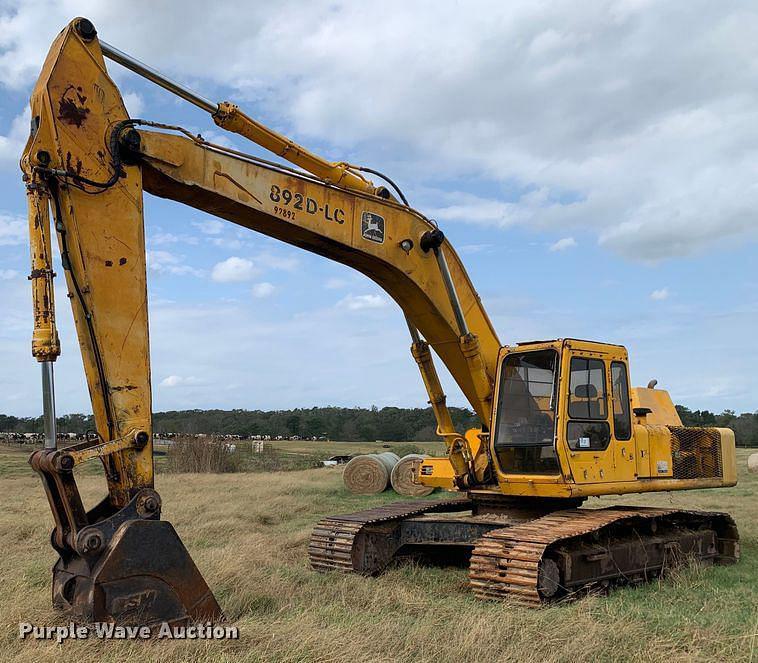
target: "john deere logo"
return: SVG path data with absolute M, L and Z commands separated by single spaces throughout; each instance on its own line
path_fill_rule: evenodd
M 373 213 L 363 211 L 362 216 L 361 231 L 363 239 L 378 243 L 383 243 L 385 235 L 385 221 L 383 217 Z

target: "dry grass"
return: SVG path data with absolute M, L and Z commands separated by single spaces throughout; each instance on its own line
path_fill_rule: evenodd
M 758 525 L 756 515 L 758 476 L 744 473 L 746 452 L 740 452 L 741 484 L 732 489 L 625 498 L 623 502 L 728 510 L 737 518 L 743 541 L 743 560 L 737 566 L 687 570 L 661 584 L 619 591 L 607 598 L 594 597 L 575 604 L 536 611 L 476 601 L 467 590 L 465 570 L 398 566 L 379 578 L 315 574 L 307 567 L 306 550 L 310 527 L 324 514 L 348 511 L 397 499 L 392 493 L 369 497 L 351 496 L 343 490 L 339 468 L 268 474 L 158 475 L 157 488 L 163 496 L 165 517 L 173 522 L 228 616 L 240 629 L 240 641 L 173 642 L 65 642 L 60 648 L 53 643 L 17 640 L 18 622 L 27 620 L 44 626 L 63 622 L 49 607 L 49 570 L 55 558 L 47 540 L 52 522 L 39 482 L 23 464 L 21 452 L 0 450 L 0 486 L 5 500 L 0 516 L 0 537 L 4 549 L 0 561 L 0 642 L 3 660 L 28 661 L 298 661 L 584 661 L 748 661 L 758 648 Z M 101 493 L 103 480 L 94 476 L 82 476 L 81 485 L 90 504 Z
M 168 447 L 164 471 L 171 473 L 201 473 L 206 472 L 215 473 L 236 472 L 242 470 L 242 454 L 228 443 L 221 439 L 211 437 L 202 439 L 180 438 Z
M 172 445 L 165 445 L 165 457 L 156 459 L 156 468 L 157 472 L 179 473 L 277 472 L 309 469 L 321 466 L 321 460 L 327 455 L 283 450 L 266 443 L 260 452 L 256 452 L 252 443 L 248 441 L 231 442 L 215 437 L 197 439 L 189 438 L 178 438 Z

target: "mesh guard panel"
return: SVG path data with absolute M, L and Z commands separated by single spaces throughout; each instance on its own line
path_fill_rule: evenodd
M 681 427 L 669 426 L 672 436 L 673 479 L 723 478 L 721 443 L 721 437 L 717 429 L 713 428 Z

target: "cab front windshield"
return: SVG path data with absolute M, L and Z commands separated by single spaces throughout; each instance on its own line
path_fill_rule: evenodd
M 554 447 L 555 429 L 555 416 L 557 401 L 558 354 L 554 349 L 511 354 L 505 358 L 501 372 L 494 448 L 503 473 L 521 473 L 554 474 L 560 472 Z

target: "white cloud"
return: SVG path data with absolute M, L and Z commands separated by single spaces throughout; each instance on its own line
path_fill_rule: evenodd
M 7 214 L 0 213 L 0 246 L 6 245 L 11 246 L 25 244 L 28 240 L 28 221 L 24 218 Z
M 349 294 L 337 303 L 337 307 L 351 310 L 374 309 L 386 307 L 388 303 L 387 299 L 380 295 L 374 294 L 358 295 L 356 296 Z
M 213 245 L 222 248 L 230 250 L 236 250 L 242 248 L 244 244 L 241 240 L 236 238 L 218 237 L 212 237 L 208 239 Z
M 549 251 L 554 252 L 560 252 L 577 246 L 577 242 L 575 241 L 573 237 L 566 237 L 559 240 L 549 246 Z
M 170 252 L 162 250 L 147 250 L 147 261 L 148 269 L 159 274 L 168 274 L 178 276 L 183 276 L 190 275 L 199 277 L 203 275 L 203 272 L 184 263 L 183 258 Z
M 240 146 L 234 141 L 234 134 L 230 134 L 222 130 L 204 129 L 202 133 L 203 138 L 210 143 L 224 147 L 235 149 L 240 149 Z
M 226 226 L 225 223 L 217 219 L 208 219 L 201 221 L 194 221 L 191 225 L 196 228 L 202 233 L 206 235 L 220 235 Z
M 666 287 L 662 287 L 664 288 L 653 290 L 650 295 L 650 298 L 655 301 L 662 301 L 668 299 L 670 295 L 669 289 Z
M 252 293 L 254 297 L 259 298 L 266 298 L 273 294 L 276 289 L 274 285 L 268 282 L 261 282 L 253 285 L 252 289 Z
M 165 232 L 158 232 L 148 237 L 148 243 L 157 246 L 176 244 L 182 243 L 191 245 L 195 245 L 199 244 L 199 239 L 195 236 L 183 234 L 178 235 L 173 233 Z
M 0 280 L 12 280 L 17 278 L 21 274 L 17 270 L 7 269 L 0 269 Z
M 3 171 L 14 172 L 15 170 L 20 180 L 21 174 L 19 167 L 19 161 L 30 131 L 31 110 L 27 107 L 18 115 L 13 119 L 6 135 L 0 135 L 0 167 Z M 2 42 L 2 38 L 0 38 L 0 46 Z
M 297 258 L 293 256 L 282 256 L 271 253 L 260 253 L 254 256 L 255 263 L 268 268 L 286 271 L 293 271 L 297 269 L 299 265 L 299 262 Z
M 175 375 L 169 375 L 161 381 L 159 386 L 169 388 L 192 386 L 202 384 L 202 381 L 193 376 L 184 377 Z
M 233 256 L 214 265 L 211 274 L 212 280 L 223 283 L 228 282 L 242 282 L 251 280 L 258 272 L 253 262 L 247 259 Z
M 122 97 L 128 113 L 131 118 L 137 118 L 141 117 L 144 107 L 144 101 L 141 95 L 136 92 L 122 92 Z
M 431 215 L 437 220 L 444 221 L 449 220 L 460 221 L 505 227 L 523 220 L 522 212 L 517 204 L 485 199 L 467 194 L 459 193 L 458 197 L 463 199 L 460 203 L 452 204 L 432 210 Z
M 347 280 L 338 278 L 330 278 L 325 282 L 324 287 L 330 290 L 337 290 L 342 289 L 348 286 L 349 284 Z
M 191 222 L 191 225 L 198 230 L 204 237 L 201 238 L 204 243 L 208 242 L 217 247 L 229 250 L 237 250 L 243 247 L 245 243 L 241 237 L 229 237 L 225 231 L 230 230 L 233 226 L 229 223 L 216 219 L 203 219 L 205 220 Z
M 495 247 L 491 244 L 469 244 L 467 245 L 462 245 L 457 248 L 458 253 L 463 254 L 468 254 L 470 255 L 484 253 L 488 252 Z

